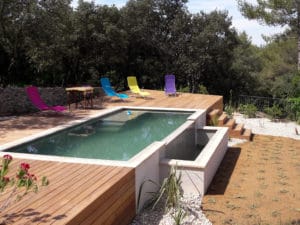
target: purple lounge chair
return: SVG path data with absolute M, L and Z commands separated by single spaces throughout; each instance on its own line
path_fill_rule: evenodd
M 165 93 L 168 95 L 175 95 L 176 97 L 176 92 L 175 79 L 175 75 L 171 74 L 169 75 L 165 75 Z
M 38 108 L 38 109 L 42 111 L 51 110 L 57 112 L 61 112 L 67 109 L 63 106 L 48 106 L 41 98 L 38 91 L 37 87 L 33 86 L 29 86 L 31 87 L 27 87 L 26 90 L 28 96 L 33 105 Z

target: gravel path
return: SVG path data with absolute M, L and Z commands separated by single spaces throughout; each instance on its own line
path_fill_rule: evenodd
M 263 118 L 247 118 L 245 117 L 241 114 L 236 113 L 235 115 L 234 113 L 234 119 L 235 119 L 237 123 L 244 123 L 245 127 L 246 128 L 250 128 L 254 134 L 262 134 L 267 135 L 278 136 L 287 137 L 295 139 L 300 140 L 300 125 L 299 125 L 294 122 L 282 122 L 280 121 L 276 122 L 269 120 L 271 119 Z
M 294 122 L 274 122 L 269 119 L 265 118 L 246 118 L 241 114 L 235 113 L 234 118 L 237 123 L 244 123 L 246 129 L 252 129 L 252 133 L 257 134 L 277 136 L 287 137 L 295 139 L 300 140 L 300 126 Z M 186 213 L 183 222 L 180 224 L 187 225 L 211 225 L 212 223 L 206 218 L 201 209 L 202 196 L 184 196 L 181 200 L 181 205 Z M 174 214 L 174 210 L 170 210 L 170 211 L 164 214 L 164 209 L 163 204 L 159 204 L 155 210 L 146 209 L 139 214 L 135 219 L 131 225 L 171 225 L 175 224 L 174 220 L 172 216 Z M 228 145 L 231 146 L 235 145 L 239 143 L 245 142 L 245 140 L 230 138 Z
M 180 201 L 180 205 L 183 211 L 186 215 L 184 216 L 182 222 L 179 224 L 186 225 L 212 225 L 212 223 L 206 218 L 201 209 L 202 196 L 184 195 Z M 164 205 L 161 201 L 154 210 L 150 209 L 146 209 L 141 212 L 134 220 L 131 225 L 171 225 L 175 224 L 173 216 L 176 215 L 176 210 L 172 209 L 166 213 L 164 213 Z

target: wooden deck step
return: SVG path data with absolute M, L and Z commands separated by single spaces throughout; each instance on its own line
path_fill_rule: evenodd
M 244 131 L 242 135 L 240 137 L 241 139 L 245 139 L 251 141 L 252 136 L 252 132 L 251 129 L 244 129 Z
M 218 126 L 222 126 L 225 125 L 226 121 L 227 123 L 228 118 L 226 114 L 227 113 L 223 113 L 218 119 Z
M 208 118 L 210 119 L 220 116 L 221 113 L 219 109 L 214 109 L 208 113 Z
M 233 128 L 235 125 L 236 124 L 235 119 L 231 119 L 227 120 L 225 124 L 224 125 L 224 126 L 229 128 L 230 131 L 234 129 Z
M 235 136 L 240 136 L 244 131 L 244 124 L 242 123 L 238 124 L 236 124 L 234 128 L 231 130 L 230 135 Z

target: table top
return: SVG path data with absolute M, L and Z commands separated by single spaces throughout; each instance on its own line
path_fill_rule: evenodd
M 67 91 L 72 91 L 87 92 L 93 92 L 94 88 L 89 86 L 80 86 L 78 87 L 71 87 L 64 89 Z

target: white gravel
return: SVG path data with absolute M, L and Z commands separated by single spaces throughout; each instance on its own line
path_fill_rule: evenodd
M 201 205 L 202 197 L 193 195 L 185 195 L 181 198 L 180 203 L 181 208 L 185 214 L 180 224 L 185 225 L 212 225 L 212 223 L 206 218 L 201 209 Z M 171 225 L 176 224 L 174 218 L 176 211 L 178 214 L 178 210 L 172 209 L 165 213 L 164 212 L 164 203 L 161 201 L 153 211 L 151 208 L 143 210 L 134 220 L 131 225 Z
M 252 129 L 252 133 L 257 134 L 262 134 L 267 135 L 278 136 L 287 137 L 295 139 L 300 140 L 300 125 L 294 122 L 271 121 L 270 119 L 264 118 L 247 118 L 241 114 L 235 113 L 234 115 L 234 119 L 235 119 L 237 123 L 243 123 L 245 128 L 249 128 Z M 297 129 L 298 133 L 297 135 L 296 131 Z

